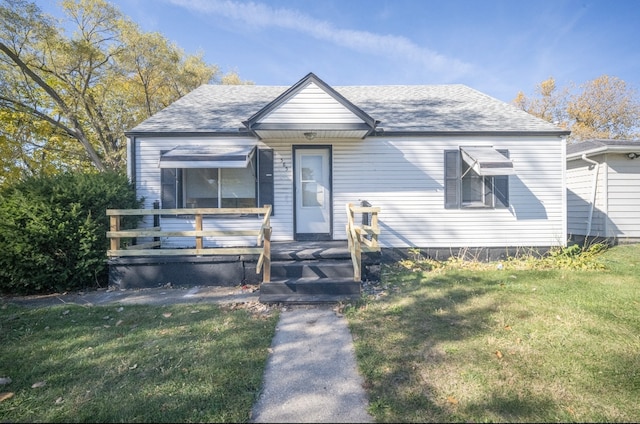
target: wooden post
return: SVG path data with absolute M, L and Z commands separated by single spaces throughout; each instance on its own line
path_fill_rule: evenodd
M 160 215 L 156 214 L 154 215 L 153 216 L 153 227 L 155 228 L 159 228 L 160 226 Z M 159 200 L 155 200 L 153 204 L 153 209 L 157 210 L 160 209 L 160 204 Z M 161 238 L 157 237 L 154 237 L 154 242 L 159 242 Z
M 375 211 L 372 212 L 371 223 L 371 227 L 374 232 L 371 238 L 373 247 L 377 247 L 379 246 L 378 241 L 378 213 Z
M 263 253 L 264 257 L 263 270 L 263 283 L 270 282 L 271 266 L 270 240 L 272 228 L 267 226 L 264 230 L 264 236 Z
M 119 231 L 120 229 L 120 216 L 118 215 L 113 215 L 111 216 L 110 217 L 110 231 L 114 232 L 115 231 Z M 120 238 L 112 237 L 110 241 L 110 250 L 115 251 L 119 250 L 120 246 Z
M 199 213 L 195 215 L 195 230 L 198 231 L 202 231 L 203 227 L 203 219 L 202 214 Z M 201 235 L 197 235 L 199 236 L 196 236 L 196 249 L 200 250 L 203 249 L 203 238 Z

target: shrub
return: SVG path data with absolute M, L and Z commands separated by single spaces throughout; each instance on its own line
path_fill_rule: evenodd
M 109 246 L 106 234 L 108 227 L 108 218 L 104 212 L 109 208 L 139 208 L 142 202 L 136 199 L 134 189 L 125 176 L 117 173 L 92 173 L 78 174 L 66 173 L 54 176 L 33 177 L 0 190 L 0 291 L 4 293 L 19 294 L 48 293 L 104 286 L 107 280 L 107 269 L 105 252 Z

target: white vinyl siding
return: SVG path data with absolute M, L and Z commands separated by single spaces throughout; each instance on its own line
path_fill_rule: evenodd
M 608 196 L 609 236 L 614 237 L 618 237 L 631 238 L 635 239 L 640 238 L 640 159 L 629 160 L 625 155 L 621 154 L 607 153 L 608 171 Z
M 604 157 L 600 155 L 589 159 L 599 163 L 597 170 L 592 164 L 581 159 L 569 161 L 567 167 L 567 187 L 568 233 L 574 235 L 607 237 L 606 218 L 606 191 L 607 165 L 602 163 Z M 594 193 L 595 188 L 595 203 L 592 211 L 591 205 Z M 591 213 L 590 234 L 586 234 L 589 228 L 589 217 Z M 598 174 L 594 187 L 594 177 L 596 170 Z
M 562 245 L 566 238 L 563 173 L 564 167 L 564 144 L 559 138 L 459 138 L 455 137 L 403 138 L 385 138 L 381 137 L 333 144 L 334 239 L 342 239 L 346 220 L 344 205 L 349 202 L 357 204 L 363 199 L 380 208 L 381 240 L 384 247 L 466 247 L 539 246 Z M 497 149 L 509 150 L 516 174 L 509 177 L 509 209 L 444 209 L 444 169 L 443 152 L 468 144 L 492 146 Z
M 261 120 L 260 123 L 293 124 L 356 123 L 362 123 L 363 120 L 315 84 L 311 83 L 278 108 L 272 111 Z
M 385 247 L 514 247 L 563 245 L 566 238 L 565 190 L 563 174 L 565 162 L 563 141 L 556 137 L 372 137 L 362 140 L 270 140 L 259 143 L 264 147 L 272 148 L 274 153 L 274 207 L 277 213 L 271 219 L 274 241 L 293 241 L 293 184 L 292 145 L 332 145 L 333 175 L 333 239 L 346 240 L 345 232 L 346 219 L 345 204 L 350 203 L 359 204 L 363 199 L 380 208 L 381 244 Z M 492 146 L 496 149 L 508 150 L 516 174 L 509 177 L 509 209 L 444 209 L 444 167 L 443 152 L 469 144 Z M 158 163 L 160 152 L 179 145 L 216 143 L 215 139 L 189 137 L 177 138 L 137 138 L 136 143 L 136 183 L 139 196 L 145 196 L 145 208 L 151 208 L 155 199 L 160 199 L 160 169 Z M 251 218 L 205 220 L 205 228 L 244 229 Z M 180 229 L 193 224 L 185 218 L 162 218 L 162 225 L 165 230 Z M 253 238 L 218 240 L 219 245 L 228 246 L 253 243 Z M 253 139 L 236 139 L 237 144 L 255 143 Z

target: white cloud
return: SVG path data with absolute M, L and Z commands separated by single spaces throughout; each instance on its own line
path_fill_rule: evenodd
M 215 15 L 242 22 L 253 27 L 267 28 L 271 27 L 287 29 L 299 32 L 319 40 L 332 43 L 338 46 L 363 53 L 413 62 L 422 67 L 424 70 L 447 75 L 449 79 L 455 79 L 470 73 L 472 69 L 471 65 L 418 45 L 405 37 L 390 35 L 381 35 L 367 31 L 344 29 L 337 28 L 329 22 L 316 19 L 293 9 L 274 8 L 262 3 L 250 2 L 245 3 L 231 0 L 168 0 L 173 4 L 187 9 L 195 13 L 201 13 Z

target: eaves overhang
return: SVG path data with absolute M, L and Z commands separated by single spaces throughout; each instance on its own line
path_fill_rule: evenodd
M 626 141 L 609 140 L 602 142 L 594 141 L 598 144 L 591 148 L 579 149 L 571 152 L 567 152 L 566 157 L 566 161 L 582 159 L 584 157 L 590 157 L 606 153 L 620 153 L 618 154 L 636 153 L 640 157 L 640 141 Z
M 409 130 L 395 130 L 377 129 L 370 136 L 523 136 L 538 137 L 536 136 L 557 137 L 561 138 L 569 135 L 570 131 L 512 131 L 490 130 L 483 131 L 471 130 L 467 131 L 463 130 L 450 131 L 444 130 L 417 130 L 413 131 Z
M 219 137 L 237 137 L 239 138 L 255 136 L 244 128 L 237 129 L 239 130 L 211 131 L 131 131 L 125 132 L 125 136 L 130 138 L 133 137 L 194 137 L 203 136 L 210 137 L 208 136 Z

